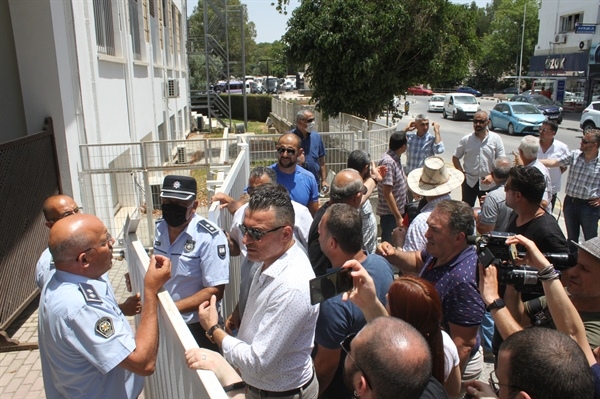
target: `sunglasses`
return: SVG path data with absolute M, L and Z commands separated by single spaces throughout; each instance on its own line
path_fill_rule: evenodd
M 356 333 L 352 333 L 347 336 L 341 343 L 341 347 L 349 358 L 352 360 L 358 369 L 364 376 L 368 386 L 371 387 L 371 385 L 368 377 L 364 370 L 362 369 L 358 363 L 352 356 L 350 353 L 351 349 L 351 344 L 352 340 L 356 337 Z
M 283 154 L 287 152 L 290 155 L 295 155 L 296 151 L 297 150 L 290 148 L 280 147 L 276 149 L 279 154 Z
M 315 119 L 313 118 L 309 118 L 311 119 L 306 119 L 307 124 L 308 123 L 311 123 L 315 121 Z
M 477 119 L 473 119 L 473 124 L 484 124 L 488 122 L 488 119 L 482 120 Z
M 593 143 L 595 142 L 589 141 L 588 141 L 582 138 L 581 141 L 582 144 L 586 144 Z
M 268 233 L 276 231 L 286 226 L 284 225 L 265 231 L 262 231 L 258 229 L 253 228 L 249 228 L 243 224 L 242 223 L 239 227 L 243 237 L 247 234 L 255 241 L 260 241 L 262 237 L 263 236 Z

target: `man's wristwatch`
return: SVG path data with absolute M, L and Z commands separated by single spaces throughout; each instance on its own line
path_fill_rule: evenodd
M 205 333 L 206 337 L 213 343 L 215 343 L 213 336 L 214 332 L 218 329 L 223 329 L 222 325 L 216 324 L 215 325 L 208 329 Z
M 486 307 L 486 310 L 489 312 L 494 309 L 501 309 L 505 307 L 505 304 L 502 298 L 496 298 L 491 304 Z

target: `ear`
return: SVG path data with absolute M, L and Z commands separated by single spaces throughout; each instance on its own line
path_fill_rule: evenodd
M 56 222 L 46 221 L 45 224 L 48 228 L 52 228 L 55 223 Z
M 354 383 L 356 394 L 357 392 L 358 397 L 363 397 L 370 389 L 362 372 L 360 372 L 355 374 L 354 379 L 355 379 Z
M 90 264 L 88 258 L 87 260 L 87 256 L 88 256 L 86 252 L 82 252 L 78 254 L 77 259 L 77 260 L 79 267 L 84 269 L 88 267 Z
M 523 391 L 521 391 L 513 398 L 520 399 L 532 399 L 530 395 Z
M 293 228 L 290 226 L 285 226 L 282 230 L 284 242 L 285 240 L 286 242 L 292 239 L 293 239 Z

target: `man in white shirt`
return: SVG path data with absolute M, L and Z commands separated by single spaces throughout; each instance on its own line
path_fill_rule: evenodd
M 553 192 L 550 174 L 548 168 L 541 163 L 537 158 L 537 155 L 539 151 L 539 141 L 535 136 L 529 135 L 524 137 L 523 137 L 518 148 L 518 153 L 520 160 L 519 164 L 526 166 L 531 166 L 537 168 L 544 175 L 545 183 L 545 188 L 544 195 L 542 199 L 541 206 L 550 213 L 552 213 L 552 208 L 551 201 L 553 194 Z
M 224 356 L 232 366 L 240 371 L 243 380 L 248 384 L 247 397 L 258 398 L 269 396 L 293 398 L 299 395 L 304 398 L 316 398 L 318 394 L 318 382 L 314 375 L 311 356 L 319 307 L 310 303 L 309 280 L 315 276 L 306 254 L 296 243 L 293 237 L 294 211 L 288 193 L 264 185 L 256 188 L 250 199 L 241 228 L 249 260 L 261 263 L 253 277 L 244 316 L 241 322 L 237 338 L 226 333 L 218 323 L 215 297 L 199 306 L 199 316 L 207 336 L 221 348 Z
M 537 156 L 538 159 L 558 159 L 570 152 L 568 146 L 564 143 L 555 139 L 558 127 L 557 123 L 551 120 L 547 120 L 543 122 L 542 126 L 539 130 L 539 150 Z M 566 171 L 567 167 L 565 166 L 548 168 L 550 175 L 553 195 L 551 201 L 552 208 L 554 208 L 557 195 L 561 187 L 561 175 Z

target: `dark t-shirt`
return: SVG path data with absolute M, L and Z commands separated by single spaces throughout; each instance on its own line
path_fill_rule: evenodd
M 434 378 L 430 376 L 428 384 L 425 389 L 424 393 L 418 399 L 447 399 L 449 398 L 446 391 L 442 385 Z
M 324 275 L 328 269 L 332 268 L 331 262 L 329 260 L 322 251 L 320 247 L 318 228 L 320 222 L 325 212 L 331 204 L 329 201 L 320 207 L 315 214 L 309 231 L 308 240 L 308 256 L 316 276 Z
M 315 333 L 315 342 L 320 346 L 330 349 L 339 349 L 341 343 L 347 335 L 360 331 L 366 323 L 364 316 L 359 308 L 350 301 L 343 302 L 340 294 L 321 303 Z M 362 264 L 374 281 L 378 298 L 385 306 L 386 302 L 386 295 L 394 278 L 392 267 L 387 260 L 379 255 L 368 254 L 366 259 Z M 351 398 L 351 393 L 346 390 L 343 379 L 343 371 L 345 354 L 342 350 L 339 364 L 333 379 L 325 392 L 324 398 Z

